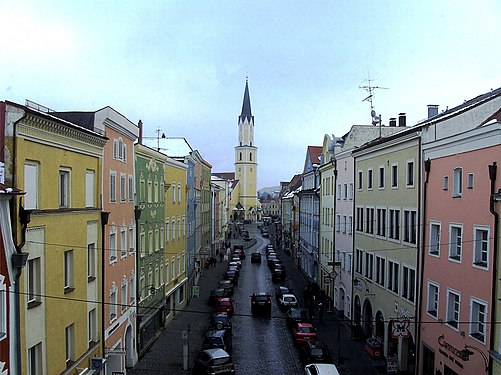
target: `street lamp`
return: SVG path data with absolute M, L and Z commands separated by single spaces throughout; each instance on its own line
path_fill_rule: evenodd
M 465 357 L 469 359 L 469 356 L 473 355 L 475 353 L 470 350 L 471 349 L 480 354 L 482 357 L 484 361 L 485 367 L 485 372 L 488 372 L 489 368 L 489 363 L 488 359 L 486 355 L 483 351 L 476 347 L 469 345 L 465 345 L 464 349 L 461 352 Z

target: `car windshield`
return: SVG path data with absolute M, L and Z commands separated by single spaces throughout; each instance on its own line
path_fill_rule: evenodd
M 218 304 L 221 306 L 227 306 L 231 305 L 231 302 L 229 301 L 218 301 Z
M 221 358 L 217 358 L 213 359 L 212 364 L 212 366 L 218 366 L 226 364 L 230 364 L 231 362 L 231 358 L 229 357 L 219 357 Z
M 255 300 L 259 302 L 264 302 L 268 301 L 268 297 L 266 296 L 257 296 L 256 295 Z
M 322 356 L 323 354 L 323 350 L 320 348 L 312 348 L 311 353 L 312 356 Z
M 299 332 L 302 333 L 314 333 L 315 331 L 313 327 L 299 327 Z
M 290 317 L 295 318 L 300 318 L 301 316 L 301 312 L 298 310 L 291 310 L 290 315 Z
M 294 302 L 297 300 L 293 297 L 285 297 L 284 300 L 286 302 Z

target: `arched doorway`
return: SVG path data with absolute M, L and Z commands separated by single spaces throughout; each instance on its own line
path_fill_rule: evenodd
M 360 299 L 358 295 L 356 295 L 355 300 L 354 322 L 356 326 L 361 326 L 362 322 L 361 321 L 361 304 Z
M 135 365 L 136 360 L 135 357 L 133 349 L 133 345 L 132 330 L 130 325 L 128 325 L 125 335 L 125 362 L 126 368 L 133 368 Z
M 340 318 L 344 317 L 345 301 L 345 293 L 344 288 L 339 288 L 339 301 L 338 306 L 339 312 L 338 310 L 339 316 Z
M 384 317 L 382 312 L 378 310 L 375 317 L 375 337 L 382 343 L 384 343 Z
M 363 318 L 363 332 L 365 336 L 370 337 L 372 336 L 373 325 L 372 318 L 372 308 L 371 304 L 369 300 L 364 301 Z

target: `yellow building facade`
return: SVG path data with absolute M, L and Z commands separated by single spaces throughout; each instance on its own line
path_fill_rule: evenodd
M 188 280 L 187 273 L 187 179 L 187 165 L 182 162 L 166 157 L 164 168 L 165 184 L 165 222 L 164 271 L 162 277 L 164 281 L 164 290 L 166 301 L 166 309 L 169 313 L 166 317 L 166 322 L 173 318 L 173 310 L 183 308 L 186 304 L 188 292 L 186 289 Z
M 21 374 L 76 374 L 91 366 L 91 357 L 102 357 L 101 339 L 101 261 L 101 211 L 100 204 L 102 156 L 106 139 L 95 132 L 78 127 L 49 115 L 24 106 L 10 105 L 11 115 L 8 120 L 12 130 L 6 146 L 13 159 L 12 180 L 26 192 L 22 205 L 30 213 L 25 232 L 27 238 L 22 251 L 28 254 L 28 260 L 21 277 L 21 293 L 20 304 L 21 326 L 20 338 Z M 18 242 L 22 241 L 22 226 L 18 225 Z

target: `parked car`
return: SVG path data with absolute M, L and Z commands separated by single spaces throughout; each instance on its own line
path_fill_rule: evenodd
M 251 255 L 251 262 L 254 263 L 261 263 L 261 253 L 257 252 L 253 252 Z
M 236 271 L 232 270 L 227 270 L 226 272 L 225 270 L 224 276 L 223 276 L 225 280 L 227 280 L 231 281 L 234 285 L 238 285 L 238 274 Z
M 308 341 L 317 341 L 317 335 L 316 330 L 311 323 L 306 323 L 300 322 L 293 326 L 292 333 L 294 344 L 298 345 Z
M 280 268 L 276 268 L 272 270 L 272 282 L 275 283 L 279 283 L 284 282 L 286 277 L 284 272 Z
M 291 308 L 299 306 L 298 305 L 298 301 L 295 295 L 290 293 L 286 293 L 288 294 L 282 294 L 278 301 L 279 308 L 283 311 L 285 311 Z
M 232 282 L 228 280 L 223 280 L 218 283 L 218 289 L 222 289 L 226 291 L 230 296 L 233 295 L 234 291 L 234 286 Z
M 227 297 L 225 298 L 219 298 L 216 303 L 215 306 L 215 311 L 218 312 L 225 312 L 229 314 L 231 317 L 234 313 L 234 306 L 232 298 Z
M 251 310 L 253 315 L 260 314 L 271 315 L 271 295 L 265 292 L 258 292 L 253 294 L 251 297 Z
M 210 292 L 208 300 L 208 304 L 212 306 L 214 306 L 219 298 L 229 297 L 232 294 L 227 291 L 228 290 L 222 289 L 217 289 L 215 290 Z
M 205 335 L 203 340 L 201 349 L 203 350 L 207 349 L 218 348 L 222 349 L 231 354 L 232 348 L 232 334 L 230 331 L 224 330 L 208 330 Z
M 195 374 L 215 374 L 219 375 L 228 374 L 233 374 L 235 373 L 233 361 L 229 353 L 222 349 L 217 348 L 211 349 L 203 350 L 198 354 L 194 361 L 194 370 L 193 368 Z
M 229 264 L 228 269 L 226 270 L 231 271 L 235 271 L 237 274 L 239 278 L 240 271 L 240 268 L 236 265 Z
M 310 322 L 310 319 L 306 311 L 299 308 L 292 308 L 287 311 L 286 316 L 286 326 L 290 328 L 301 322 L 306 322 L 304 323 Z
M 245 251 L 242 249 L 238 248 L 233 251 L 233 256 L 232 256 L 233 258 L 237 256 L 238 256 L 240 260 L 241 258 L 241 260 L 245 258 Z
M 229 266 L 236 266 L 240 269 L 242 266 L 242 262 L 239 257 L 238 255 L 230 259 Z
M 317 363 L 313 363 L 305 366 L 304 373 L 306 375 L 339 375 L 339 373 L 335 365 L 331 364 Z
M 232 332 L 232 323 L 231 318 L 229 314 L 225 312 L 214 312 L 216 313 L 212 313 L 209 317 L 208 329 L 211 330 L 220 330 L 224 329 L 229 331 Z
M 293 290 L 285 286 L 280 286 L 275 289 L 275 297 L 277 301 L 278 303 L 278 301 L 283 294 L 288 294 L 293 293 Z
M 331 353 L 328 347 L 325 343 L 321 341 L 317 341 L 311 342 L 310 341 L 303 344 L 300 348 L 300 356 L 304 363 L 332 363 Z
M 269 232 L 267 231 L 263 231 L 261 232 L 262 236 L 262 237 L 267 238 L 269 238 Z

